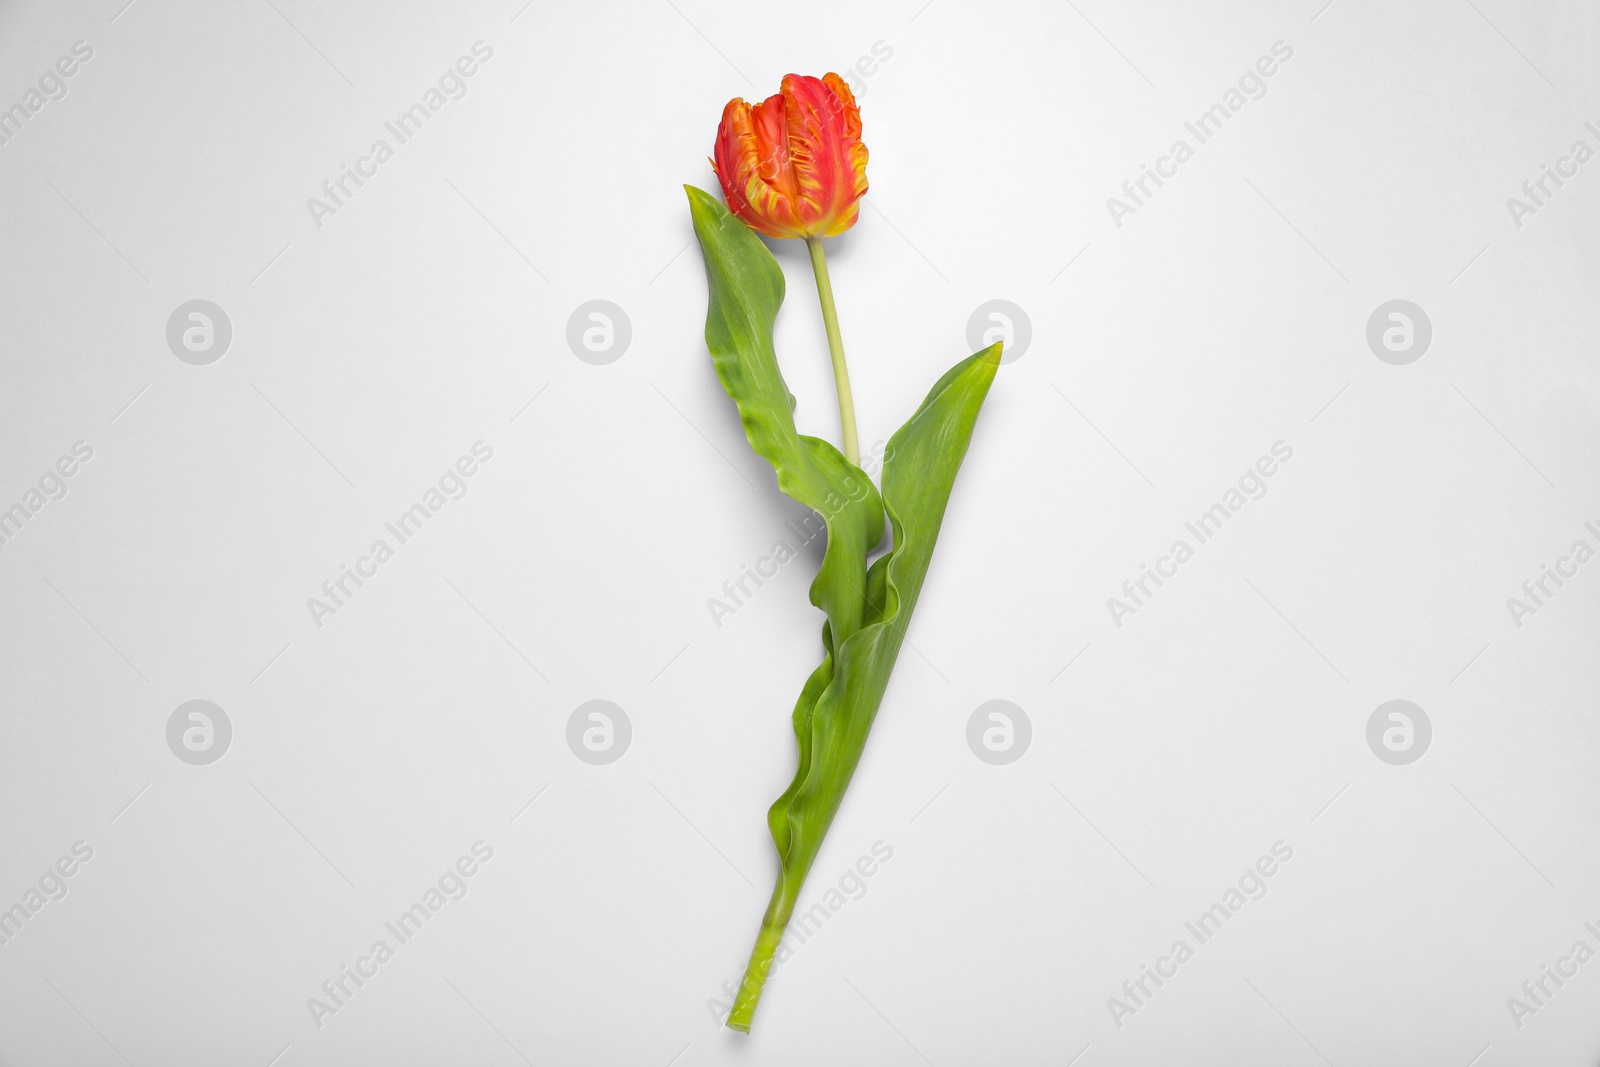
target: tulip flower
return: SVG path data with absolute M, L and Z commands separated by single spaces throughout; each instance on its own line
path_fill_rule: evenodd
M 737 97 L 725 106 L 715 145 L 713 163 L 730 211 L 757 232 L 773 238 L 802 238 L 807 242 L 823 314 L 841 415 L 845 457 L 854 465 L 860 462 L 852 395 L 822 239 L 842 233 L 856 223 L 859 201 L 868 189 L 865 173 L 868 151 L 862 142 L 859 111 L 848 85 L 835 73 L 820 78 L 790 74 L 783 79 L 779 93 L 754 106 Z
M 858 202 L 868 189 L 865 173 L 868 151 L 861 141 L 860 113 L 848 85 L 837 74 L 827 73 L 822 79 L 791 74 L 783 79 L 780 92 L 754 106 L 736 97 L 725 106 L 717 138 L 713 162 L 730 211 L 757 231 L 772 238 L 806 238 L 835 236 L 850 228 L 857 220 Z
M 744 974 L 727 1014 L 726 1027 L 748 1033 L 770 971 L 794 950 L 785 940 L 806 881 L 865 748 L 924 582 L 954 484 L 1002 354 L 998 342 L 958 363 L 940 378 L 908 421 L 888 439 L 878 488 L 861 468 L 853 403 L 822 241 L 853 226 L 867 188 L 859 112 L 844 81 L 831 72 L 821 79 L 788 74 L 779 93 L 754 106 L 736 98 L 725 107 L 712 159 L 727 205 L 705 190 L 686 186 L 691 216 L 706 266 L 708 305 L 704 334 L 714 371 L 731 401 L 754 453 L 771 465 L 779 491 L 820 516 L 826 528 L 824 554 L 809 596 L 824 615 L 822 660 L 806 681 L 790 718 L 799 755 L 794 778 L 766 815 L 781 866 Z M 796 404 L 779 366 L 773 330 L 787 289 L 783 269 L 763 238 L 803 238 L 808 245 L 831 353 L 845 447 L 800 433 L 795 421 Z M 888 523 L 893 544 L 875 559 Z

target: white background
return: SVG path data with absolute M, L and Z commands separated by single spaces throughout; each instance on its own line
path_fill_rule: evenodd
M 95 854 L 0 952 L 0 1064 L 967 1064 L 1578 1065 L 1600 1056 L 1600 962 L 1590 962 L 1519 1028 L 1505 1003 L 1600 921 L 1596 561 L 1517 627 L 1505 602 L 1600 521 L 1595 343 L 1600 160 L 1516 227 L 1505 202 L 1600 120 L 1600 17 L 1591 4 L 1489 0 L 1074 4 L 951 0 L 757 5 L 689 0 L 438 4 L 77 0 L 0 7 L 0 104 L 10 106 L 79 39 L 95 54 L 0 152 L 0 507 L 10 507 L 78 440 L 95 454 L 0 552 L 0 907 L 15 903 L 78 840 Z M 881 840 L 894 855 L 769 984 L 750 1038 L 719 1029 L 710 1005 L 741 971 L 776 869 L 763 813 L 793 773 L 789 709 L 821 650 L 807 593 L 817 545 L 717 627 L 706 604 L 802 517 L 747 448 L 702 344 L 705 285 L 681 184 L 716 188 L 706 157 L 725 100 L 771 94 L 783 73 L 848 69 L 880 43 L 893 54 L 858 82 L 870 159 L 868 208 L 829 249 L 865 443 L 886 439 L 965 346 L 968 315 L 995 297 L 1026 309 L 1033 341 L 998 377 L 963 470 L 904 655 L 803 907 Z M 1134 616 L 1115 626 L 1105 604 L 1280 439 L 1294 458 Z M 837 435 L 822 330 L 801 248 L 788 246 L 779 345 L 804 431 Z M 336 1014 L 316 1025 L 306 1004 L 479 839 L 494 858 Z M 1105 204 L 1280 39 L 1294 57 L 1121 228 Z M 1107 1003 L 1279 840 L 1294 858 L 1136 1014 L 1115 1024 Z M 494 458 L 334 615 L 315 623 L 306 605 L 479 440 Z M 494 56 L 320 228 L 306 205 L 480 39 Z M 1367 348 L 1367 316 L 1397 297 L 1426 309 L 1434 340 L 1420 361 L 1392 367 Z M 1420 762 L 1392 767 L 1367 747 L 1368 716 L 1397 697 L 1426 709 L 1434 739 Z M 565 743 L 571 711 L 597 697 L 625 708 L 634 737 L 617 763 L 586 765 Z M 991 767 L 966 746 L 967 717 L 991 698 L 1022 706 L 1034 732 L 1023 759 Z M 219 362 L 190 366 L 167 348 L 168 315 L 196 297 L 224 308 L 234 339 Z M 224 758 L 192 767 L 167 747 L 168 716 L 192 698 L 219 704 L 234 727 Z M 594 367 L 568 350 L 567 317 L 591 298 L 625 308 L 633 341 L 617 362 Z

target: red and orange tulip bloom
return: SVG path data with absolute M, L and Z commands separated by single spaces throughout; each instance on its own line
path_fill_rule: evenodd
M 851 464 L 859 463 L 858 439 L 850 385 L 821 238 L 842 234 L 857 222 L 860 199 L 868 189 L 865 171 L 868 152 L 861 140 L 861 119 L 852 92 L 840 76 L 829 72 L 821 78 L 791 74 L 784 76 L 779 93 L 754 106 L 737 97 L 726 105 L 718 131 L 712 160 L 730 212 L 757 232 L 773 238 L 802 238 L 807 242 L 821 303 L 840 408 L 844 455 Z
M 726 104 L 717 135 L 713 163 L 730 211 L 760 233 L 773 238 L 807 238 L 835 236 L 850 228 L 857 220 L 859 200 L 868 189 L 865 171 L 869 151 L 862 142 L 859 110 L 848 86 L 837 74 L 829 73 L 822 78 L 789 74 L 782 80 L 780 92 L 753 106 L 738 97 Z
M 799 754 L 795 778 L 766 815 L 777 852 L 781 870 L 740 984 L 727 1013 L 726 1027 L 748 1033 L 770 971 L 793 949 L 785 940 L 801 891 L 862 755 L 869 728 L 884 698 L 976 418 L 1000 360 L 1000 344 L 992 344 L 946 373 L 906 424 L 889 439 L 878 493 L 861 465 L 854 406 L 824 244 L 855 225 L 868 184 L 860 113 L 845 80 L 830 72 L 821 78 L 788 74 L 776 94 L 754 105 L 736 97 L 723 108 L 711 160 L 728 206 L 700 188 L 686 187 L 694 229 L 705 257 L 708 297 L 705 336 L 717 376 L 736 407 L 751 447 L 772 467 L 780 491 L 804 506 L 823 512 L 828 546 L 810 596 L 826 616 L 824 659 L 808 679 L 791 717 Z M 839 405 L 842 448 L 798 432 L 794 419 L 795 401 L 779 368 L 774 329 L 786 289 L 783 266 L 762 238 L 802 238 L 814 273 Z M 873 561 L 888 518 L 894 544 Z

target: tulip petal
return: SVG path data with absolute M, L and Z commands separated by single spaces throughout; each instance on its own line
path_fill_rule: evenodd
M 859 111 L 846 82 L 832 72 L 821 79 L 790 74 L 782 82 L 790 157 L 799 183 L 798 217 L 809 235 L 832 236 L 845 231 L 856 221 L 859 197 L 866 192 L 866 147 L 861 143 Z
M 774 238 L 832 236 L 847 230 L 858 218 L 858 201 L 868 188 L 865 173 L 867 150 L 862 141 L 859 111 L 847 83 L 831 72 L 821 79 L 791 74 L 784 77 L 780 92 L 753 106 L 738 97 L 726 105 L 715 145 L 713 163 L 730 210 L 758 232 Z

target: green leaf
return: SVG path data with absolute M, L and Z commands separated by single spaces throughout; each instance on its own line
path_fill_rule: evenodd
M 894 533 L 894 547 L 872 566 L 867 587 L 879 592 L 862 628 L 843 642 L 837 652 L 834 674 L 812 712 L 810 771 L 797 777 L 787 814 L 793 844 L 785 857 L 785 877 L 793 869 L 803 878 L 829 826 L 864 747 L 867 734 L 882 699 L 925 578 L 955 479 L 968 447 L 976 420 L 999 363 L 1000 348 L 997 344 L 961 362 L 940 380 L 908 423 L 891 438 L 885 459 L 883 498 Z
M 828 529 L 824 558 L 810 591 L 811 601 L 826 614 L 823 630 L 824 658 L 807 682 L 792 715 L 803 768 L 809 760 L 810 715 L 818 697 L 832 675 L 834 644 L 856 632 L 865 620 L 866 554 L 883 539 L 884 519 L 881 498 L 871 480 L 827 441 L 799 434 L 792 419 L 795 400 L 783 380 L 772 340 L 773 326 L 786 289 L 782 269 L 760 238 L 711 194 L 686 185 L 695 230 L 705 259 L 709 296 L 705 336 L 719 380 L 739 411 L 744 431 L 754 451 L 773 466 L 780 491 L 822 515 Z M 781 857 L 790 848 L 788 820 L 772 815 L 768 823 Z
M 755 233 L 709 193 L 687 186 L 695 229 L 704 254 L 710 296 L 705 335 L 717 375 L 739 411 L 744 430 L 753 450 L 773 466 L 780 491 L 821 514 L 829 531 L 823 561 L 811 591 L 812 602 L 826 613 L 830 635 L 824 638 L 827 647 L 852 635 L 864 621 L 865 555 L 883 539 L 884 515 L 880 495 L 870 479 L 827 441 L 797 433 L 793 418 L 794 399 L 781 377 L 771 333 L 785 290 L 782 269 Z
M 691 211 L 705 258 L 710 296 L 706 337 L 719 378 L 737 405 L 752 448 L 774 466 L 781 491 L 821 512 L 828 525 L 828 545 L 811 596 L 828 617 L 823 629 L 824 660 L 806 681 L 792 716 L 800 754 L 795 778 L 767 815 L 782 869 L 727 1025 L 747 1031 L 775 953 L 809 871 L 860 758 L 918 599 L 953 485 L 999 362 L 999 344 L 962 361 L 939 380 L 912 418 L 891 438 L 886 454 L 881 498 L 867 477 L 827 442 L 797 434 L 791 417 L 794 402 L 778 370 L 771 332 L 785 290 L 781 268 L 757 236 L 711 195 L 689 187 Z M 885 512 L 893 529 L 893 547 L 868 569 L 865 557 L 880 539 Z
M 839 644 L 831 676 L 817 696 L 796 777 L 769 814 L 769 822 L 787 822 L 787 848 L 780 847 L 782 868 L 757 946 L 757 953 L 777 944 L 799 898 L 799 894 L 858 763 L 888 683 L 927 572 L 954 481 L 969 444 L 975 422 L 999 364 L 1000 346 L 995 345 L 958 364 L 940 380 L 908 423 L 891 438 L 885 459 L 883 499 L 894 533 L 894 547 L 870 567 L 866 621 L 861 629 Z M 728 1024 L 747 1031 L 769 962 L 753 957 Z M 803 699 L 816 688 L 814 675 Z

